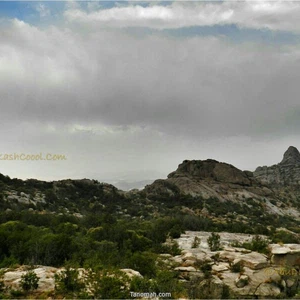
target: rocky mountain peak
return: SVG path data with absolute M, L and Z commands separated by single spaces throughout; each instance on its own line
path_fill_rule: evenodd
M 290 146 L 284 154 L 283 160 L 280 163 L 280 165 L 291 165 L 300 164 L 300 154 L 297 148 L 292 146 Z
M 275 165 L 268 167 L 266 166 L 257 168 L 254 173 L 254 177 L 263 183 L 268 184 L 292 185 L 300 185 L 300 154 L 297 148 L 291 145 L 284 154 L 283 158 L 281 162 Z

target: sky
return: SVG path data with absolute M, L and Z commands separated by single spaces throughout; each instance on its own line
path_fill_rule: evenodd
M 186 159 L 214 159 L 232 164 L 242 170 L 252 170 L 261 165 L 272 165 L 281 161 L 284 151 L 291 145 L 300 148 L 300 100 L 300 1 L 229 1 L 109 1 L 63 1 L 31 2 L 0 1 L 0 172 L 11 177 L 56 180 L 66 178 L 92 178 L 109 182 L 117 179 L 138 180 L 164 178 Z M 63 155 L 65 159 L 36 160 L 26 159 L 4 160 L 10 155 L 15 157 L 22 154 L 48 156 Z

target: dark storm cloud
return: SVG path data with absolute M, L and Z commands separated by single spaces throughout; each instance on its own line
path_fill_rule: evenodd
M 149 36 L 139 39 L 116 32 L 109 32 L 101 30 L 83 33 L 53 27 L 43 30 L 16 20 L 4 32 L 5 38 L 0 44 L 1 58 L 0 65 L 1 119 L 43 122 L 65 124 L 103 124 L 116 126 L 149 126 L 161 132 L 191 136 L 227 136 L 242 135 L 257 136 L 274 133 L 279 134 L 293 133 L 297 127 L 297 114 L 292 113 L 300 108 L 297 99 L 299 92 L 298 84 L 300 55 L 296 46 L 288 48 L 273 48 L 258 44 L 233 44 L 220 39 L 199 37 L 180 39 Z M 12 37 L 5 35 L 9 31 Z
M 250 42 L 236 43 L 223 37 L 183 37 L 177 37 L 160 34 L 134 36 L 116 28 L 126 25 L 126 20 L 109 20 L 110 24 L 121 22 L 121 26 L 99 26 L 99 22 L 89 18 L 82 23 L 65 23 L 41 28 L 16 20 L 8 21 L 0 30 L 0 130 L 3 152 L 52 152 L 66 154 L 69 160 L 58 164 L 7 162 L 1 162 L 1 173 L 24 178 L 32 177 L 49 179 L 67 177 L 88 177 L 92 174 L 102 179 L 109 174 L 127 173 L 131 171 L 146 174 L 150 169 L 166 174 L 174 170 L 182 160 L 213 158 L 231 163 L 241 168 L 253 169 L 258 165 L 275 163 L 281 160 L 282 153 L 290 145 L 298 146 L 298 135 L 300 105 L 298 99 L 299 91 L 300 59 L 299 44 L 285 45 L 279 43 L 275 46 Z M 283 4 L 266 6 L 251 2 L 251 8 L 236 24 L 254 28 L 264 27 L 263 18 L 249 18 L 254 8 L 265 12 L 279 7 Z M 296 8 L 290 22 L 287 14 L 279 13 L 280 19 L 268 20 L 271 29 L 290 29 L 297 13 Z M 218 18 L 212 19 L 208 16 L 218 6 L 208 6 L 206 12 L 208 22 L 216 23 Z M 163 16 L 157 9 L 151 9 L 151 13 Z M 130 8 L 126 11 L 132 20 L 133 16 Z M 164 29 L 164 22 L 156 23 Z M 144 21 L 139 18 L 140 26 Z

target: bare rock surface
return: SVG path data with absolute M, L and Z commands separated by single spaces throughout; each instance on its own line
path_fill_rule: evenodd
M 39 278 L 39 285 L 37 290 L 38 292 L 49 291 L 54 290 L 54 276 L 55 274 L 59 269 L 53 267 L 43 266 L 37 266 L 37 267 L 33 269 L 33 270 Z M 4 280 L 5 286 L 6 286 L 11 289 L 16 289 L 16 290 L 20 289 L 20 285 L 21 277 L 22 275 L 26 274 L 27 270 L 26 266 L 22 266 L 16 269 L 12 270 L 8 269 L 4 270 Z
M 264 199 L 262 198 L 273 194 L 272 190 L 271 190 L 266 187 L 263 188 L 259 182 L 254 178 L 252 173 L 248 171 L 244 172 L 229 164 L 210 159 L 206 160 L 185 160 L 178 166 L 177 170 L 169 174 L 167 179 L 163 180 L 161 179 L 154 181 L 151 185 L 147 185 L 144 190 L 149 198 L 160 196 L 174 196 L 179 193 L 194 196 L 200 196 L 206 199 L 213 197 L 218 199 L 221 201 L 235 201 L 244 198 L 249 198 Z
M 300 154 L 297 148 L 290 146 L 284 154 L 283 158 L 281 162 L 275 165 L 268 167 L 267 166 L 259 167 L 255 170 L 254 175 L 255 178 L 263 183 L 267 184 L 296 185 L 300 184 Z
M 270 254 L 272 257 L 277 256 L 283 259 L 282 265 L 273 263 L 265 254 L 260 253 L 239 247 L 235 247 L 230 244 L 233 242 L 251 242 L 253 235 L 219 232 L 222 250 L 211 252 L 207 243 L 207 239 L 211 234 L 211 232 L 196 232 L 188 231 L 176 240 L 182 250 L 182 254 L 176 257 L 176 261 L 181 264 L 174 269 L 179 271 L 185 280 L 200 280 L 199 285 L 203 292 L 211 295 L 215 290 L 214 299 L 220 299 L 222 294 L 228 287 L 230 296 L 241 298 L 275 298 L 281 296 L 283 292 L 295 290 L 298 288 L 298 273 L 295 266 L 298 262 L 293 258 L 300 257 L 300 244 L 269 244 Z M 191 275 L 200 273 L 202 264 L 207 264 L 211 266 L 211 272 L 212 276 L 210 280 L 200 275 L 197 277 Z M 188 272 L 188 268 L 183 266 L 187 260 L 191 265 L 194 261 L 194 267 L 198 272 Z M 196 249 L 191 247 L 196 236 L 201 241 Z M 241 263 L 242 269 L 237 272 L 231 267 L 237 263 Z M 290 255 L 293 259 L 289 260 Z M 263 235 L 262 238 L 267 238 Z

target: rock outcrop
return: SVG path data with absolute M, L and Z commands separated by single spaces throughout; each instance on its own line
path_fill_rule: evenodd
M 31 296 L 35 299 L 39 299 L 43 298 L 47 295 L 49 300 L 55 298 L 55 274 L 61 274 L 62 271 L 65 271 L 65 268 L 58 268 L 46 266 L 39 266 L 31 267 L 25 265 L 15 268 L 8 268 L 0 269 L 0 274 L 4 275 L 0 278 L 4 285 L 7 296 L 10 291 L 22 291 L 21 284 L 22 276 L 26 274 L 28 270 L 32 271 L 37 275 L 38 279 L 38 286 L 36 290 L 32 291 Z M 138 271 L 131 269 L 119 269 L 128 277 L 129 281 L 136 277 L 143 278 L 143 277 Z M 84 280 L 86 278 L 89 271 L 83 268 L 77 268 L 80 280 Z M 91 291 L 89 289 L 89 284 L 86 284 L 86 290 L 89 295 Z
M 229 245 L 234 241 L 241 243 L 251 240 L 253 235 L 228 233 L 224 232 L 219 233 L 222 250 L 211 252 L 207 244 L 207 238 L 212 233 L 206 232 L 198 232 L 188 231 L 176 240 L 182 251 L 181 255 L 173 257 L 160 256 L 165 260 L 170 260 L 174 269 L 179 272 L 179 276 L 187 286 L 194 284 L 195 290 L 201 293 L 201 297 L 208 298 L 213 294 L 213 299 L 230 298 L 271 298 L 286 297 L 296 293 L 296 291 L 299 287 L 298 274 L 299 276 L 299 267 L 297 259 L 300 259 L 300 244 L 269 244 L 271 259 L 264 254 L 238 247 Z M 197 248 L 193 248 L 193 242 L 195 237 L 201 240 Z M 209 274 L 202 268 L 204 264 L 212 266 Z M 232 267 L 237 263 L 241 264 L 242 268 L 236 269 Z M 184 267 L 186 261 L 192 262 L 191 267 Z
M 286 244 L 282 245 L 274 244 L 270 244 L 269 246 L 271 254 L 272 254 L 271 258 L 271 262 L 275 265 L 284 267 L 289 268 L 295 267 L 300 268 L 300 245 L 298 244 Z
M 244 198 L 256 198 L 261 199 L 266 196 L 272 195 L 272 191 L 264 187 L 257 181 L 253 178 L 253 174 L 248 171 L 242 171 L 229 164 L 216 161 L 216 160 L 209 159 L 207 160 L 186 160 L 178 166 L 177 170 L 169 174 L 167 179 L 163 180 L 157 180 L 152 184 L 147 186 L 144 190 L 149 198 L 157 196 L 170 197 L 180 194 L 195 196 L 200 196 L 205 199 L 212 198 L 216 198 L 222 201 L 227 200 L 236 200 Z
M 180 203 L 181 199 L 192 198 L 199 199 L 204 202 L 200 211 L 195 211 L 192 206 L 182 207 L 182 211 L 185 213 L 209 217 L 215 214 L 213 204 L 217 201 L 228 209 L 228 214 L 232 213 L 239 214 L 238 219 L 243 219 L 247 217 L 270 215 L 270 214 L 284 216 L 292 217 L 296 219 L 300 219 L 300 213 L 298 209 L 298 200 L 300 196 L 299 190 L 295 190 L 295 185 L 300 183 L 300 154 L 295 147 L 289 147 L 280 163 L 271 167 L 258 167 L 254 173 L 249 171 L 243 171 L 229 164 L 210 159 L 204 160 L 185 160 L 178 166 L 177 170 L 169 174 L 167 179 L 161 179 L 154 181 L 151 185 L 147 185 L 141 193 L 149 200 L 157 200 L 163 202 Z M 229 209 L 229 202 L 243 206 L 244 211 L 237 209 Z M 216 211 L 216 215 L 220 218 L 220 214 Z M 246 213 L 252 209 L 252 213 Z M 288 191 L 283 189 L 287 187 Z
M 284 154 L 283 158 L 281 162 L 275 165 L 268 167 L 267 166 L 259 167 L 255 170 L 254 175 L 255 178 L 260 181 L 264 184 L 275 185 L 273 184 L 280 185 L 296 185 L 300 184 L 300 154 L 296 147 L 290 146 Z

